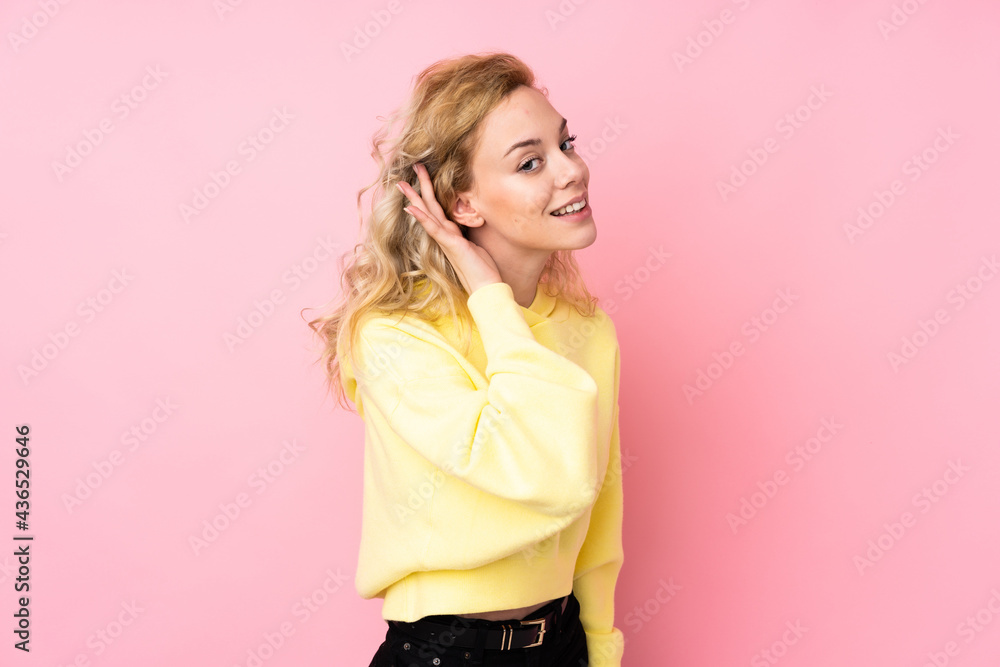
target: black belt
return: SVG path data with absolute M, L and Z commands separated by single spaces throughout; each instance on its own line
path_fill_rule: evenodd
M 411 623 L 396 621 L 388 622 L 401 631 L 418 639 L 435 643 L 444 647 L 455 646 L 470 648 L 476 647 L 480 632 L 484 632 L 486 636 L 484 649 L 507 650 L 535 647 L 543 645 L 546 634 L 556 630 L 557 614 L 565 613 L 562 607 L 565 597 L 551 602 L 530 616 L 542 612 L 547 606 L 552 609 L 540 617 L 520 620 L 500 621 L 489 622 L 498 625 L 494 627 L 472 627 L 477 619 L 473 619 L 456 616 L 451 624 L 442 623 L 431 619 L 442 617 L 430 616 Z

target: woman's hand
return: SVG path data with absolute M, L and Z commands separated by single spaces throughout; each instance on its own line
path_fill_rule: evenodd
M 456 223 L 448 219 L 433 193 L 433 187 L 428 173 L 422 164 L 417 163 L 413 166 L 421 186 L 421 195 L 417 193 L 408 183 L 400 182 L 396 184 L 412 204 L 404 209 L 415 217 L 422 225 L 430 237 L 439 244 L 455 270 L 469 295 L 481 286 L 502 281 L 495 262 L 485 249 L 466 239 Z

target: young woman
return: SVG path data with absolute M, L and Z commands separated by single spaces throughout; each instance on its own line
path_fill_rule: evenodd
M 467 55 L 433 64 L 418 76 L 397 140 L 383 152 L 385 136 L 401 112 L 392 115 L 372 143 L 380 172 L 367 229 L 343 275 L 345 300 L 334 312 L 309 323 L 327 345 L 323 355 L 331 390 L 353 401 L 365 425 L 363 517 L 356 586 L 362 598 L 381 597 L 388 631 L 370 666 L 457 665 L 620 666 L 625 638 L 614 624 L 614 592 L 623 557 L 621 537 L 623 506 L 618 428 L 619 349 L 614 325 L 586 289 L 571 251 L 592 245 L 597 234 L 589 200 L 589 169 L 574 149 L 566 120 L 551 106 L 528 66 L 510 54 Z

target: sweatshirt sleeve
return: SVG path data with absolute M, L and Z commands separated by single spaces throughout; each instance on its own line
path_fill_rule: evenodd
M 439 333 L 408 323 L 395 324 L 390 317 L 378 317 L 362 326 L 357 355 L 360 368 L 378 371 L 357 374 L 357 394 L 373 444 L 371 482 L 388 505 L 405 503 L 405 497 L 430 479 L 429 499 L 397 528 L 397 538 L 418 540 L 414 555 L 439 568 L 448 563 L 457 568 L 471 567 L 518 551 L 564 528 L 592 506 L 597 496 L 598 386 L 588 371 L 535 340 L 509 285 L 500 281 L 480 287 L 467 298 L 486 355 L 485 380 Z M 428 464 L 438 471 L 428 477 Z
M 620 667 L 624 648 L 624 636 L 621 630 L 614 626 L 614 597 L 617 580 L 624 558 L 622 538 L 623 508 L 623 493 L 617 401 L 619 363 L 616 357 L 615 406 L 607 472 L 599 494 L 592 511 L 588 533 L 577 559 L 573 590 L 580 603 L 580 618 L 586 634 L 590 667 Z

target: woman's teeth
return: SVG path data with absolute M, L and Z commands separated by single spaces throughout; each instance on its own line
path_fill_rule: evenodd
M 578 211 L 586 206 L 587 202 L 585 199 L 575 204 L 566 206 L 552 213 L 557 216 Z

